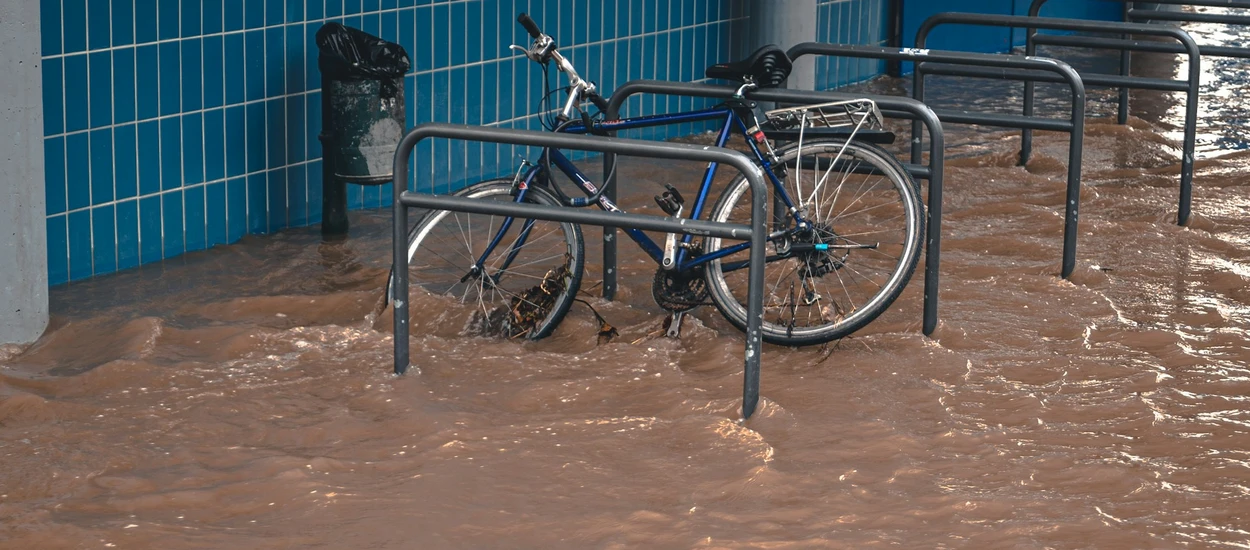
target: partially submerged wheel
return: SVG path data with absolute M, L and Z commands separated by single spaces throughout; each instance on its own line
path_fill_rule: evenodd
M 430 212 L 417 223 L 408 235 L 409 295 L 421 292 L 454 298 L 458 303 L 476 308 L 473 331 L 478 333 L 536 340 L 550 335 L 569 310 L 579 289 L 583 270 L 584 247 L 579 226 L 574 224 L 438 210 Z M 499 179 L 482 182 L 456 192 L 455 196 L 506 202 L 515 202 L 512 180 Z M 559 205 L 558 201 L 541 189 L 532 187 L 526 191 L 525 203 Z M 393 300 L 392 281 L 388 279 L 388 296 Z
M 776 151 L 779 161 L 774 171 L 809 227 L 795 227 L 793 218 L 785 214 L 774 216 L 770 232 L 787 231 L 786 236 L 769 242 L 765 272 L 763 338 L 770 343 L 795 346 L 818 344 L 845 337 L 877 318 L 899 296 L 915 269 L 924 239 L 923 211 L 913 179 L 892 155 L 870 144 L 837 140 L 822 140 L 791 144 Z M 706 269 L 709 294 L 727 320 L 744 331 L 746 326 L 747 276 L 746 262 L 749 249 L 709 263 Z M 748 183 L 740 175 L 729 185 L 712 211 L 712 221 L 750 224 L 751 197 Z M 721 238 L 710 238 L 704 246 L 711 252 L 729 245 Z

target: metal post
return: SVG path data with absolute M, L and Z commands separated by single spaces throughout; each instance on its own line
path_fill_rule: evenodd
M 401 375 L 405 373 L 410 365 L 409 346 L 409 277 L 407 249 L 408 210 L 400 199 L 408 188 L 408 157 L 415 146 L 416 138 L 410 143 L 406 135 L 396 152 L 393 175 L 393 191 L 394 195 L 392 229 L 393 244 L 392 248 L 393 258 L 392 268 L 393 274 L 393 318 L 394 362 L 395 373 Z
M 767 237 L 767 189 L 761 170 L 744 154 L 722 148 L 649 141 L 434 123 L 414 127 L 400 142 L 394 161 L 394 202 L 393 260 L 395 297 L 394 302 L 394 368 L 396 374 L 404 374 L 409 367 L 408 276 L 406 208 L 413 207 L 512 216 L 572 223 L 620 227 L 737 239 L 749 238 L 751 248 L 749 256 L 746 343 L 744 353 L 743 417 L 748 418 L 754 413 L 759 401 L 760 360 L 762 352 L 763 279 Z M 425 138 L 443 138 L 542 147 L 550 147 L 658 158 L 714 162 L 730 165 L 739 170 L 747 180 L 752 192 L 751 225 L 704 221 L 522 203 L 483 201 L 463 197 L 441 196 L 406 191 L 409 157 L 416 144 Z
M 1190 220 L 1192 201 L 1192 185 L 1194 169 L 1196 142 L 1196 126 L 1200 88 L 1201 70 L 1201 58 L 1191 54 L 1189 64 L 1189 88 L 1186 99 L 1186 113 L 1183 134 L 1180 193 L 1177 224 L 1181 226 L 1187 226 Z
M 1117 122 L 1122 125 L 1127 123 L 1129 114 L 1130 89 L 1127 86 L 1119 88 L 1119 92 L 1117 116 Z M 1131 69 L 1131 54 L 1129 50 L 1122 50 L 1120 54 L 1119 67 L 1120 75 L 1126 77 L 1130 75 Z M 1128 12 L 1133 3 L 1129 2 L 1123 5 L 1122 10 L 1122 18 L 1126 23 L 1128 20 Z M 1127 34 L 1121 34 L 1120 38 L 1126 40 L 1131 36 Z
M 603 285 L 602 295 L 605 300 L 611 301 L 615 299 L 617 288 L 618 267 L 617 248 L 617 227 L 605 226 L 602 228 L 603 266 Z M 616 154 L 607 153 L 603 156 L 605 180 L 604 184 L 606 189 L 603 195 L 615 204 L 617 200 L 616 174 L 612 167 L 616 161 Z M 608 120 L 614 120 L 618 115 L 614 112 L 609 112 L 604 114 Z M 611 131 L 610 135 L 614 137 L 617 133 Z
M 1031 158 L 1033 136 L 1032 129 L 1024 128 L 1021 132 L 1021 147 L 1018 162 L 1018 166 L 1026 166 Z M 1035 113 L 1035 81 L 1029 80 L 1024 83 L 1023 116 L 1032 117 Z M 1027 28 L 1025 33 L 1026 41 L 1025 56 L 1035 56 L 1037 46 L 1032 37 L 1037 29 Z
M 336 177 L 332 159 L 334 155 L 326 154 L 322 161 L 322 202 L 323 208 L 321 230 L 323 238 L 334 239 L 345 237 L 349 231 L 349 226 L 347 202 L 347 182 Z M 328 150 L 335 145 L 333 135 L 324 129 L 318 136 L 324 150 Z M 328 101 L 323 101 L 323 120 L 328 120 Z
M 902 49 L 904 12 L 904 0 L 890 0 L 888 8 L 888 17 L 890 24 L 889 34 L 886 46 L 897 49 Z M 887 75 L 896 78 L 902 77 L 902 62 L 899 60 L 891 60 L 887 62 Z

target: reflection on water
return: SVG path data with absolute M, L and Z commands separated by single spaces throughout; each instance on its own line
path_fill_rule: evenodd
M 1031 165 L 1015 167 L 1016 134 L 954 128 L 947 176 L 940 328 L 932 340 L 920 336 L 921 281 L 916 280 L 882 319 L 830 349 L 765 349 L 762 410 L 746 424 L 737 422 L 742 336 L 711 310 L 697 310 L 680 342 L 650 336 L 662 321 L 647 288 L 655 267 L 632 249 L 623 262 L 620 302 L 590 301 L 622 334 L 600 345 L 594 315 L 579 305 L 551 339 L 534 344 L 461 336 L 455 310 L 432 298 L 414 297 L 412 350 L 419 375 L 393 378 L 387 315 L 374 312 L 388 266 L 388 213 L 356 213 L 349 241 L 322 245 L 314 228 L 261 237 L 156 265 L 53 289 L 54 327 L 31 349 L 0 348 L 0 547 L 19 548 L 776 547 L 1215 547 L 1250 546 L 1250 354 L 1245 345 L 1250 327 L 1250 184 L 1245 153 L 1214 154 L 1221 141 L 1207 139 L 1197 167 L 1194 222 L 1187 229 L 1174 225 L 1177 172 L 1175 96 L 1140 93 L 1130 127 L 1095 119 L 1088 127 L 1078 269 L 1070 282 L 1058 278 L 1067 135 L 1040 133 Z M 625 206 L 650 212 L 661 183 L 694 182 L 700 167 L 635 161 L 624 167 Z M 1235 93 L 1208 103 L 1201 122 L 1207 135 L 1237 141 L 1242 107 Z M 972 98 L 1008 110 L 1019 98 L 935 84 L 930 90 L 956 105 Z M 1138 55 L 1134 65 L 1174 74 L 1175 62 Z M 594 259 L 597 230 L 588 229 L 588 258 Z M 592 265 L 584 287 L 599 279 Z

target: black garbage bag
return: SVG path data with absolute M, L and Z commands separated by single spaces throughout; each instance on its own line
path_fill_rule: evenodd
M 410 61 L 407 53 L 401 45 L 387 41 L 357 29 L 351 28 L 332 21 L 322 26 L 317 33 L 315 38 L 319 51 L 319 68 L 324 78 L 347 81 L 393 79 L 403 77 L 410 67 Z

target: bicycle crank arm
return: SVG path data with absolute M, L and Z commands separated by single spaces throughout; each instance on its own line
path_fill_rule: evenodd
M 664 251 L 664 255 L 662 259 L 662 268 L 666 270 L 673 270 L 676 266 L 676 255 L 678 248 L 678 233 L 667 233 Z M 679 218 L 683 212 L 684 208 L 679 205 L 673 217 Z

